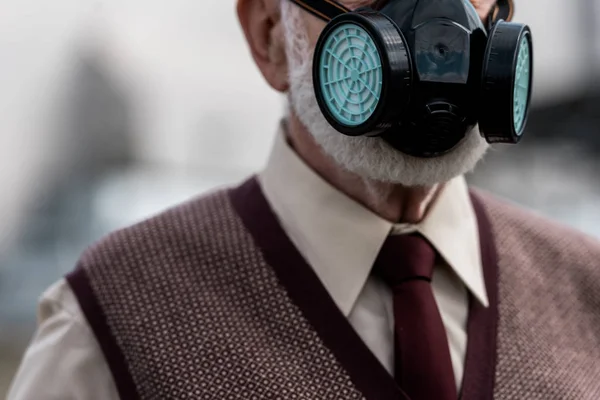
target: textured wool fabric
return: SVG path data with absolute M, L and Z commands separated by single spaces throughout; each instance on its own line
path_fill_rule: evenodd
M 594 239 L 498 200 L 487 194 L 481 197 L 491 218 L 499 259 L 499 316 L 495 398 L 539 400 L 556 399 L 600 399 L 600 243 Z
M 343 326 L 341 313 L 327 315 L 324 323 L 315 324 L 314 310 L 335 308 L 325 291 L 304 275 L 292 276 L 290 280 L 307 282 L 307 286 L 284 284 L 273 268 L 273 259 L 286 259 L 283 250 L 270 249 L 270 263 L 265 260 L 264 244 L 251 235 L 231 200 L 230 191 L 220 191 L 184 204 L 137 225 L 112 234 L 84 253 L 76 270 L 67 278 L 105 355 L 122 399 L 408 399 L 402 392 L 388 385 L 383 371 L 347 323 Z M 488 364 L 495 368 L 493 399 L 599 399 L 600 395 L 600 245 L 587 237 L 480 193 L 476 197 L 480 199 L 490 219 L 498 256 L 499 285 L 497 333 L 497 351 L 489 350 L 489 354 L 468 353 L 462 399 L 492 398 L 473 393 L 483 393 L 488 379 L 469 379 Z M 481 340 L 477 331 L 469 330 L 469 343 Z M 485 334 L 495 335 L 495 326 Z
M 85 269 L 92 291 L 97 298 L 107 323 L 131 376 L 125 371 L 119 371 L 115 377 L 121 396 L 125 399 L 203 399 L 243 400 L 254 399 L 363 399 L 337 360 L 325 346 L 278 282 L 273 271 L 267 266 L 230 205 L 226 193 L 219 192 L 198 202 L 190 203 L 131 229 L 116 233 L 83 256 L 81 267 Z M 90 321 L 95 333 L 106 332 L 96 324 Z M 102 348 L 105 353 L 116 354 L 117 348 Z M 81 293 L 76 283 L 75 292 Z

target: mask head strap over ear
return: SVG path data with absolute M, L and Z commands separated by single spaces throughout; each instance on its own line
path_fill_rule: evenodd
M 498 0 L 493 10 L 490 14 L 493 22 L 495 22 L 501 19 L 505 21 L 510 22 L 514 14 L 514 4 L 513 0 Z
M 290 0 L 305 10 L 323 21 L 328 22 L 337 16 L 352 11 L 334 0 Z M 505 21 L 511 21 L 514 13 L 514 4 L 513 0 L 497 0 L 497 2 L 487 19 L 487 25 L 489 29 L 496 22 L 501 19 Z M 377 10 L 382 8 L 389 0 L 375 0 L 371 8 Z
M 498 0 L 494 6 L 488 16 L 485 22 L 486 24 L 487 31 L 490 32 L 495 24 L 498 20 L 503 20 L 507 22 L 511 22 L 514 12 L 514 5 L 513 0 Z
M 305 10 L 323 21 L 328 22 L 337 16 L 352 11 L 333 0 L 290 0 L 294 3 Z

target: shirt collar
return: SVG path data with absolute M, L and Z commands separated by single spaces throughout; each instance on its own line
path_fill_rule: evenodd
M 266 197 L 290 239 L 318 276 L 341 311 L 348 317 L 369 276 L 371 268 L 386 237 L 393 231 L 418 231 L 429 240 L 464 284 L 483 305 L 487 307 L 488 301 L 483 278 L 477 223 L 464 177 L 457 177 L 446 184 L 429 210 L 425 219 L 418 225 L 394 224 L 382 218 L 332 186 L 306 165 L 287 143 L 283 129 L 277 134 L 266 168 L 257 176 Z

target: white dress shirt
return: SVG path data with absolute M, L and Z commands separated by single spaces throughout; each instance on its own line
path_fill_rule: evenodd
M 461 386 L 467 342 L 468 290 L 484 307 L 488 305 L 481 263 L 477 224 L 464 177 L 458 177 L 446 184 L 420 224 L 394 224 L 378 216 L 333 187 L 306 165 L 287 144 L 284 133 L 279 132 L 267 165 L 259 175 L 259 181 L 267 199 L 289 237 L 314 270 L 337 305 L 369 348 L 388 371 L 393 374 L 393 309 L 391 292 L 382 282 L 370 275 L 371 268 L 387 235 L 418 231 L 429 240 L 446 262 L 435 266 L 432 282 L 434 294 L 446 329 L 457 386 Z M 118 399 L 117 391 L 107 364 L 74 296 L 65 280 L 60 280 L 41 295 L 38 316 L 39 327 L 18 371 L 8 395 L 8 400 Z

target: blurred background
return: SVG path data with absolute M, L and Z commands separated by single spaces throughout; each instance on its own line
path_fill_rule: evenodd
M 222 185 L 235 183 L 263 166 L 284 107 L 283 99 L 266 86 L 250 58 L 235 17 L 235 1 L 77 0 L 21 0 L 5 3 L 0 14 L 0 238 L 0 398 L 3 398 L 23 351 L 34 332 L 38 297 L 50 284 L 72 269 L 82 249 L 109 231 L 136 222 L 171 205 Z M 496 147 L 469 178 L 470 182 L 600 238 L 600 0 L 517 0 L 515 20 L 531 24 L 535 47 L 535 83 L 533 105 L 525 138 L 519 147 Z

